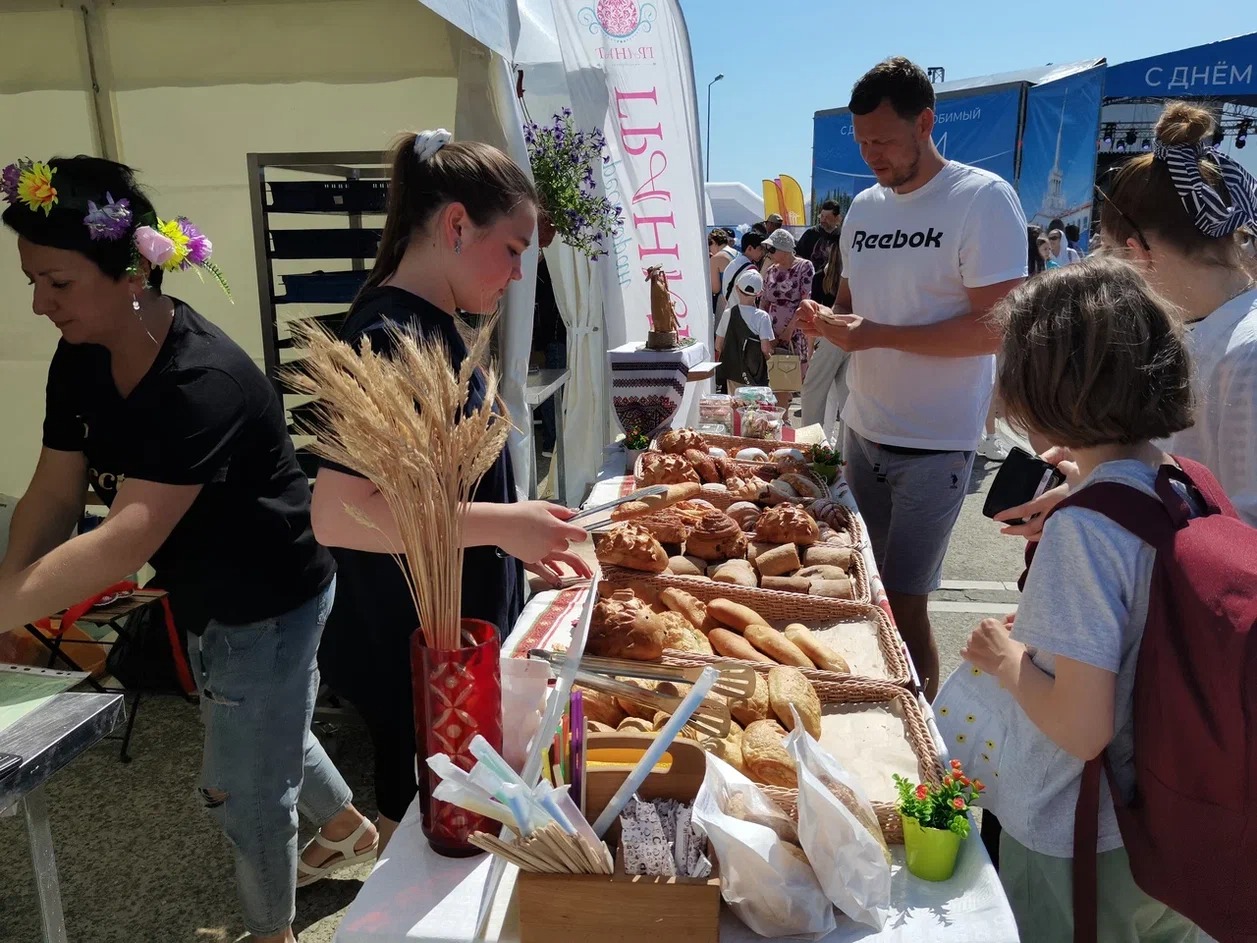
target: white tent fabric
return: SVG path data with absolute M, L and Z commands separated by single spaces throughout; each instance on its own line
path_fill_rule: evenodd
M 748 186 L 739 182 L 708 182 L 705 186 L 707 197 L 711 208 L 708 225 L 724 227 L 746 224 L 751 225 L 764 219 L 764 203 L 762 195 L 754 191 Z

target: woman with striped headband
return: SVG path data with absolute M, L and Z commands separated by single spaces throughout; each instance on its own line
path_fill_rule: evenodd
M 1257 178 L 1231 158 L 1206 143 L 1214 135 L 1215 119 L 1208 111 L 1186 102 L 1168 103 L 1156 125 L 1153 151 L 1128 160 L 1098 192 L 1104 251 L 1137 262 L 1150 284 L 1176 307 L 1187 327 L 1200 406 L 1194 426 L 1171 437 L 1166 451 L 1201 462 L 1217 477 L 1242 518 L 1257 526 L 1257 266 L 1244 247 L 1245 231 L 1257 230 Z M 996 519 L 1013 520 L 1038 516 L 1026 524 L 1004 528 L 1006 534 L 1037 537 L 1044 514 L 1064 495 L 1063 487 L 1028 504 L 1009 509 Z

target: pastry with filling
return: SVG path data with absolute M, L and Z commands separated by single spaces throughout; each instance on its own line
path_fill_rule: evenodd
M 747 544 L 746 536 L 736 522 L 723 512 L 713 511 L 703 516 L 686 541 L 686 554 L 710 561 L 718 561 L 744 557 L 746 552 Z

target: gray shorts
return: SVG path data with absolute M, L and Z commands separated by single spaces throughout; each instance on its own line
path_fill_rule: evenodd
M 877 565 L 886 591 L 906 595 L 927 595 L 940 585 L 944 556 L 967 491 L 975 455 L 973 451 L 907 453 L 890 449 L 864 438 L 847 427 L 844 439 L 845 476 L 866 525 Z

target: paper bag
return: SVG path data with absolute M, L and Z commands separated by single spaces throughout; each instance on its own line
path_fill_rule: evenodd
M 803 847 L 829 900 L 853 920 L 880 930 L 889 914 L 891 883 L 889 856 L 875 812 L 854 778 L 803 729 L 803 724 L 795 711 L 795 727 L 786 740 L 786 746 L 796 763 L 798 778 L 798 825 Z
M 800 392 L 802 388 L 801 358 L 796 354 L 787 352 L 775 351 L 768 361 L 769 385 L 774 392 Z
M 707 754 L 705 779 L 693 806 L 693 819 L 706 834 L 720 864 L 722 897 L 736 916 L 755 932 L 766 937 L 806 935 L 819 939 L 837 927 L 834 911 L 813 870 L 799 848 L 786 842 L 770 826 L 736 818 L 725 811 L 736 803 L 746 817 L 770 820 L 782 814 L 752 781 L 715 756 Z
M 999 759 L 1006 735 L 1007 711 L 1020 709 L 996 679 L 963 661 L 943 683 L 932 706 L 948 756 L 961 761 L 966 775 L 972 779 L 981 780 L 985 787 L 981 797 L 981 807 L 999 817 Z

